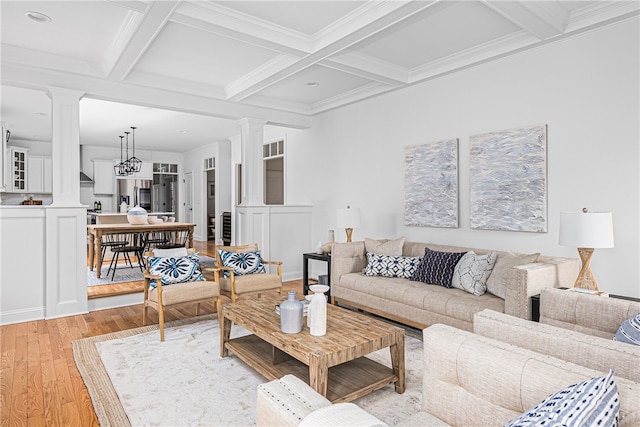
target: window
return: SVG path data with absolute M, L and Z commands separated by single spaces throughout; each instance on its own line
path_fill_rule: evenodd
M 215 169 L 215 157 L 212 157 L 204 159 L 204 170 L 208 170 Z
M 284 205 L 284 193 L 284 165 L 285 147 L 284 140 L 279 140 L 266 143 L 263 146 L 264 191 L 264 203 L 268 205 Z

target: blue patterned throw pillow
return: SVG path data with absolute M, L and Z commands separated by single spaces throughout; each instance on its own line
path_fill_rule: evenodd
M 163 285 L 169 285 L 177 283 L 196 281 L 205 281 L 199 267 L 199 254 L 195 253 L 180 257 L 147 257 L 148 269 L 149 273 L 153 275 L 158 275 L 162 277 L 161 280 Z M 157 285 L 155 279 L 150 281 L 150 289 L 154 289 Z
M 425 247 L 425 254 L 415 272 L 410 278 L 410 280 L 424 282 L 424 283 L 444 286 L 448 288 L 452 288 L 452 279 L 455 267 L 459 261 L 466 252 L 444 252 L 434 251 Z
M 613 377 L 613 372 L 610 370 L 607 376 L 594 378 L 568 387 L 548 397 L 528 411 L 507 423 L 504 427 L 575 427 L 590 426 L 613 427 L 618 425 L 620 405 L 617 387 Z
M 367 276 L 399 277 L 408 279 L 413 275 L 417 267 L 420 262 L 421 258 L 417 257 L 391 256 L 372 253 L 368 251 L 367 255 L 368 263 L 362 273 Z
M 640 345 L 640 313 L 639 313 L 624 321 L 616 333 L 614 337 L 614 341 L 617 341 L 635 345 Z
M 259 273 L 266 273 L 266 269 L 263 263 L 259 250 L 250 252 L 239 253 L 226 251 L 222 250 L 218 250 L 223 266 L 228 267 L 233 269 L 235 275 L 241 275 Z M 228 271 L 225 271 L 223 276 L 228 278 L 230 276 Z

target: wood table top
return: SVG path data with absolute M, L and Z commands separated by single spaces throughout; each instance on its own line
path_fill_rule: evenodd
M 90 233 L 97 231 L 110 231 L 125 232 L 146 231 L 163 230 L 161 231 L 170 230 L 179 230 L 197 226 L 193 223 L 173 222 L 161 222 L 163 223 L 151 224 L 132 224 L 126 223 L 104 224 L 92 224 L 86 226 Z
M 282 332 L 280 328 L 280 316 L 275 313 L 275 306 L 287 299 L 281 296 L 262 296 L 261 298 L 239 301 L 235 303 L 223 305 L 223 316 L 250 331 L 257 336 L 301 361 L 308 364 L 309 354 L 319 352 L 329 356 L 329 366 L 334 366 L 397 343 L 399 336 L 405 337 L 403 329 L 353 311 L 329 304 L 327 306 L 327 333 L 323 336 L 311 336 L 308 327 L 304 326 L 302 332 L 295 334 L 287 334 Z

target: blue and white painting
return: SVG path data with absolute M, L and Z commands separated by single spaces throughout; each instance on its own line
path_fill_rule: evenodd
M 513 129 L 470 136 L 470 228 L 479 229 L 536 232 L 547 232 L 547 168 L 546 163 L 547 129 L 545 125 Z
M 404 147 L 405 181 L 404 193 L 405 197 L 404 224 L 410 226 L 443 227 L 458 228 L 458 139 L 450 139 L 421 145 Z

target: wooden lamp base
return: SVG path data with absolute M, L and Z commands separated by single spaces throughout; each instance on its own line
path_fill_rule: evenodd
M 347 238 L 346 242 L 352 242 L 352 236 L 353 228 L 347 228 L 345 229 Z
M 578 250 L 582 264 L 582 267 L 578 275 L 573 288 L 579 288 L 597 291 L 599 291 L 598 285 L 592 272 L 590 268 L 590 263 L 594 250 L 593 248 L 578 248 Z

